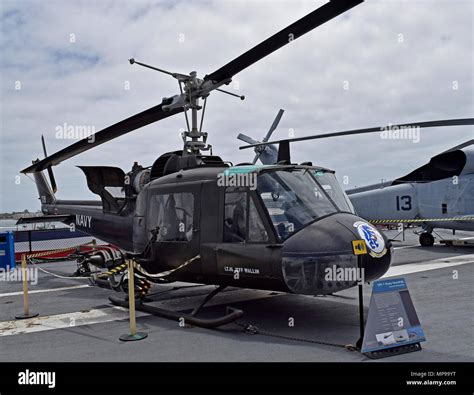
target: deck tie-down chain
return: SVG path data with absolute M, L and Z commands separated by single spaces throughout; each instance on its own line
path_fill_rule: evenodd
M 273 337 L 292 341 L 296 341 L 309 343 L 330 346 L 336 347 L 343 348 L 349 351 L 358 351 L 357 347 L 351 344 L 340 344 L 331 342 L 319 341 L 317 340 L 300 338 L 292 336 L 283 335 L 261 330 L 255 325 L 239 323 L 238 321 L 233 323 L 241 328 L 243 332 L 253 335 L 258 335 Z

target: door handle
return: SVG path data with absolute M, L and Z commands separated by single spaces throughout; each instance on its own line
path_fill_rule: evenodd
M 274 249 L 278 248 L 282 248 L 283 246 L 283 244 L 272 244 L 265 246 L 268 248 Z

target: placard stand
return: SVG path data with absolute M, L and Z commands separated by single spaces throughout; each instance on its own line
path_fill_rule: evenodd
M 425 336 L 416 312 L 404 278 L 376 280 L 373 285 L 366 326 L 364 326 L 363 311 L 363 300 L 359 289 L 359 300 L 361 316 L 360 322 L 362 338 L 358 340 L 357 346 L 361 353 L 371 359 L 378 359 L 422 350 L 421 342 L 426 341 Z
M 416 351 L 421 351 L 422 347 L 421 348 L 421 343 L 415 343 L 411 344 L 400 346 L 384 349 L 377 351 L 373 351 L 364 353 L 362 354 L 366 356 L 371 359 L 379 359 L 392 356 L 404 354 Z

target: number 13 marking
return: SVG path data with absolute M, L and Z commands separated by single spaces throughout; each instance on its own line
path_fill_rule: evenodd
M 396 196 L 396 203 L 397 211 L 403 210 L 404 211 L 410 211 L 412 208 L 411 196 L 407 195 L 403 196 Z

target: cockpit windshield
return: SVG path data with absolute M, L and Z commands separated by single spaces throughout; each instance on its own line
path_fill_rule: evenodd
M 335 203 L 340 210 L 343 211 L 354 213 L 354 208 L 346 193 L 342 189 L 336 178 L 334 172 L 322 171 L 316 170 L 318 171 L 313 171 L 313 175 L 315 176 L 316 180 L 326 192 L 329 196 L 331 200 Z
M 286 239 L 297 231 L 320 217 L 340 211 L 348 211 L 345 201 L 337 203 L 338 199 L 332 199 L 317 180 L 314 169 L 292 169 L 290 170 L 278 170 L 259 173 L 257 181 L 257 192 L 262 199 L 275 228 L 281 239 Z M 344 194 L 334 178 L 334 183 L 329 184 L 333 190 L 339 189 L 344 198 Z M 329 183 L 325 180 L 324 186 Z

